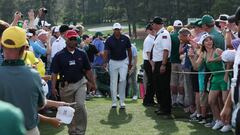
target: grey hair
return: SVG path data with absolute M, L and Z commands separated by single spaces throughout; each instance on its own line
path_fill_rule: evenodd
M 186 36 L 191 35 L 191 33 L 189 29 L 185 28 L 181 28 L 178 33 L 179 33 L 180 36 L 180 34 Z

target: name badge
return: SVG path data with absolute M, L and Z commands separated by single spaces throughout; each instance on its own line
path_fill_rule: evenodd
M 76 65 L 76 64 L 75 60 L 71 60 L 73 61 L 69 61 L 69 65 L 71 66 L 72 65 Z

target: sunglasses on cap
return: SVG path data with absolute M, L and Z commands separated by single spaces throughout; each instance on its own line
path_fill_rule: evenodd
M 77 37 L 72 37 L 68 39 L 71 41 L 77 41 Z

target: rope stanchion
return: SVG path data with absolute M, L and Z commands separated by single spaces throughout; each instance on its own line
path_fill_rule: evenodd
M 208 74 L 219 73 L 228 72 L 226 71 L 230 72 L 228 71 L 233 71 L 233 69 L 228 69 L 230 70 L 225 70 L 210 72 L 187 72 L 181 71 L 183 72 L 176 71 L 172 71 L 172 73 L 183 74 Z

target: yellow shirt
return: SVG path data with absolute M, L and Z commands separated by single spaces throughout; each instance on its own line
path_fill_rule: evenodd
M 24 51 L 24 53 L 22 57 L 23 61 L 24 59 L 25 64 L 31 67 L 36 67 L 36 69 L 39 73 L 42 78 L 45 74 L 46 70 L 45 71 L 45 66 L 41 59 L 36 58 L 33 52 L 29 51 Z

